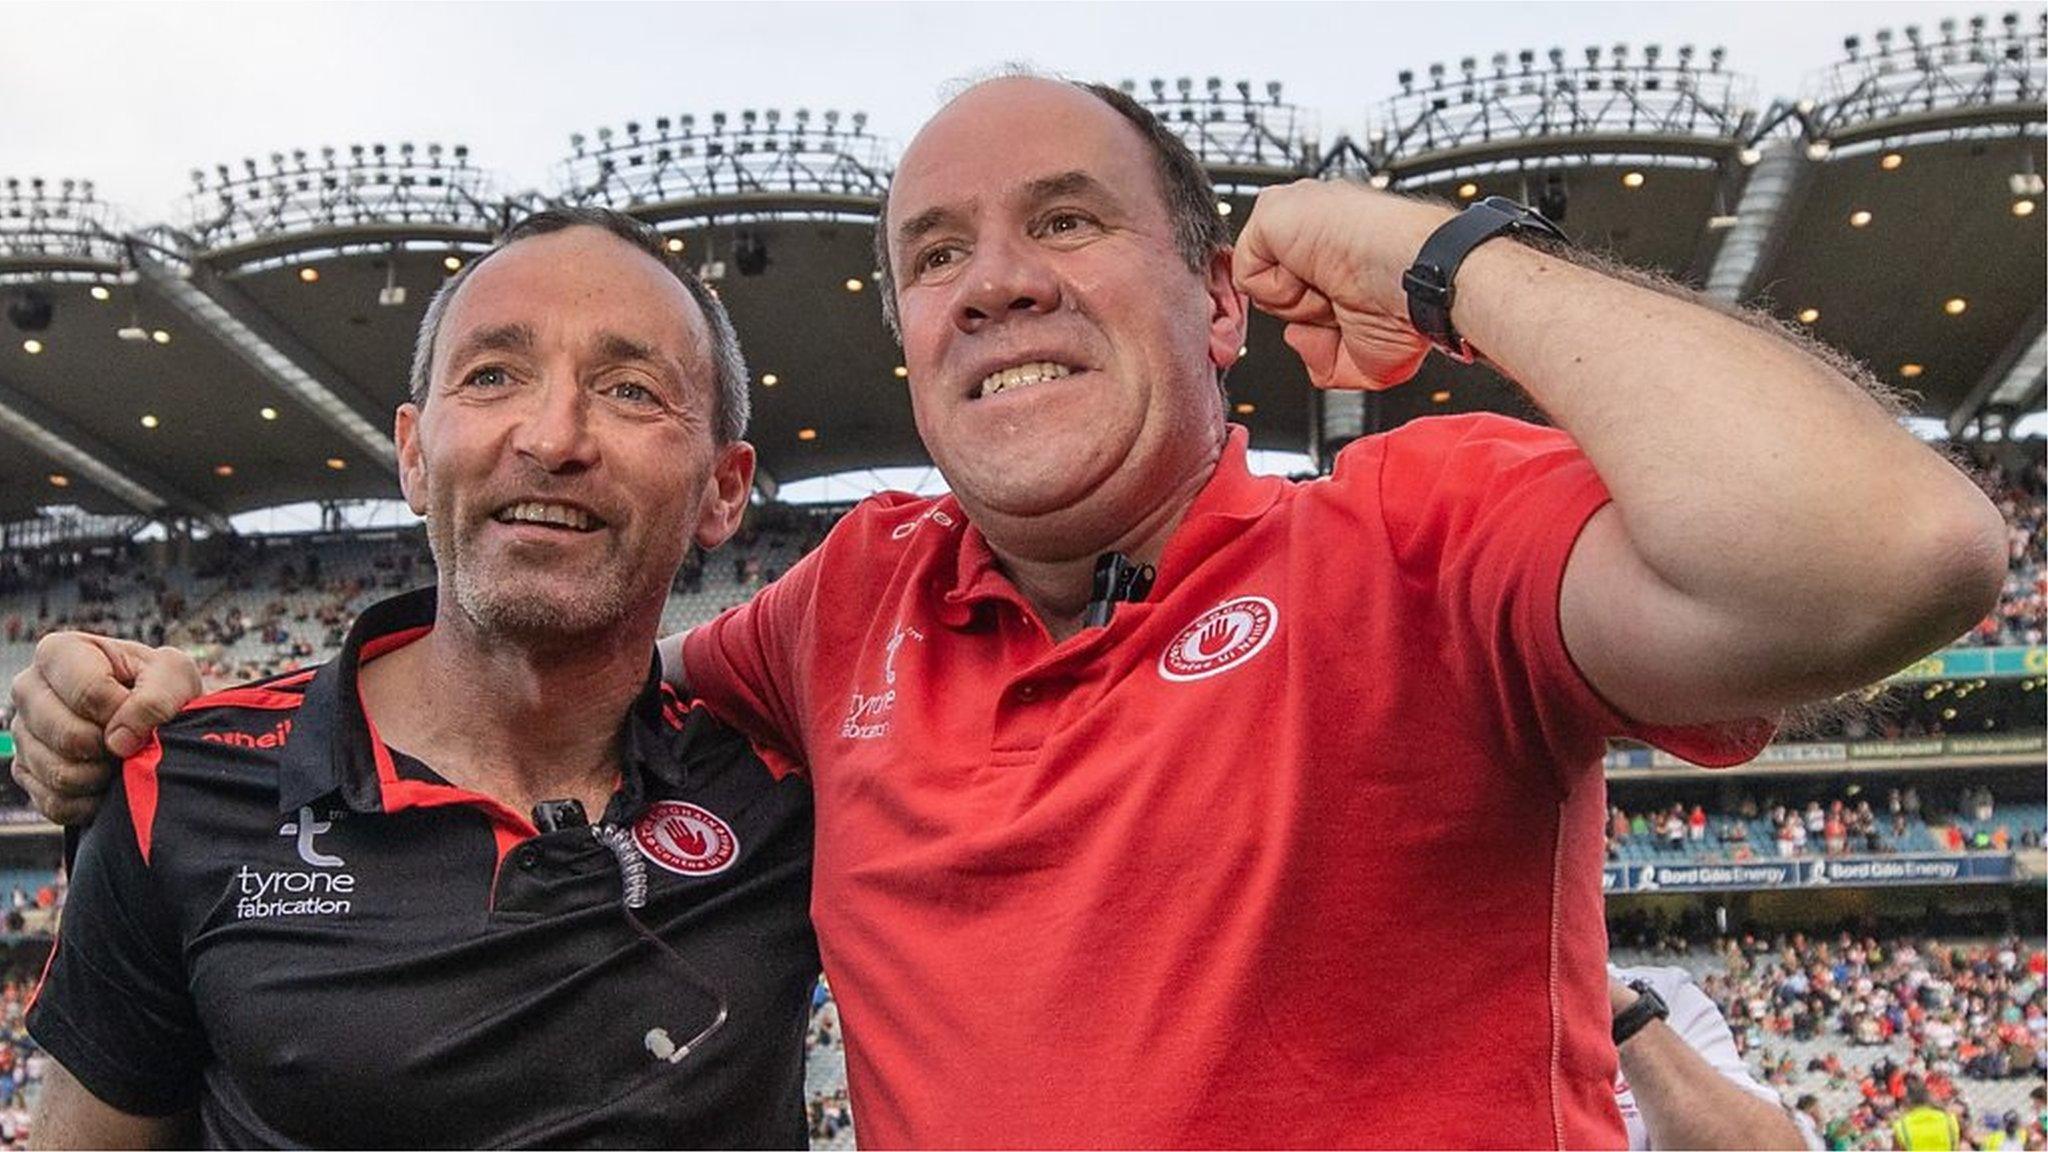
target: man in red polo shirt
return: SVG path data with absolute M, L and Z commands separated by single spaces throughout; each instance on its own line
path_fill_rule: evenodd
M 898 167 L 880 238 L 920 431 L 954 495 L 868 501 L 783 580 L 683 642 L 687 681 L 770 753 L 810 767 L 820 818 L 814 917 L 841 1008 L 862 1136 L 882 1144 L 1573 1145 L 1619 1142 L 1600 891 L 1603 738 L 1628 734 L 1708 765 L 1753 756 L 1782 707 L 1867 680 L 1967 627 L 1996 593 L 1998 520 L 1976 490 L 1819 360 L 1744 322 L 1499 241 L 1473 250 L 1459 274 L 1455 324 L 1578 437 L 1491 416 L 1424 420 L 1346 448 L 1330 477 L 1302 485 L 1250 475 L 1215 382 L 1243 345 L 1243 292 L 1282 318 L 1318 385 L 1375 388 L 1407 378 L 1428 348 L 1408 321 L 1400 274 L 1449 211 L 1351 187 L 1305 184 L 1264 194 L 1231 261 L 1193 161 L 1111 92 L 1008 78 L 970 89 L 925 127 Z M 1836 520 L 1874 485 L 1899 496 L 1928 530 L 1871 544 Z M 1089 613 L 1098 556 L 1115 551 L 1155 570 L 1148 594 Z M 1946 571 L 1902 591 L 1905 554 Z M 1867 596 L 1885 623 L 1836 634 Z
M 1112 89 L 1013 76 L 972 87 L 929 122 L 903 156 L 878 235 L 888 314 L 902 336 L 918 428 L 954 495 L 867 501 L 784 578 L 682 645 L 689 686 L 773 758 L 811 773 L 819 824 L 814 916 L 843 1021 L 860 1135 L 874 1145 L 1619 1145 L 1600 898 L 1603 737 L 1630 734 L 1710 765 L 1753 755 L 1781 708 L 1873 680 L 1967 628 L 1994 599 L 2003 570 L 2002 523 L 1983 496 L 1829 365 L 1773 332 L 1503 239 L 1472 249 L 1457 267 L 1447 320 L 1556 419 L 1561 433 L 1489 416 L 1428 420 L 1347 447 L 1331 477 L 1299 485 L 1250 475 L 1217 382 L 1244 342 L 1246 300 L 1281 317 L 1318 386 L 1381 389 L 1408 378 L 1430 348 L 1410 321 L 1401 275 L 1451 211 L 1355 187 L 1305 184 L 1265 192 L 1232 255 L 1201 167 L 1162 125 Z M 115 714 L 52 656 L 44 672 L 100 724 Z M 1112 584 L 1093 597 L 1099 558 L 1114 552 L 1157 578 Z M 1844 514 L 1881 507 L 1882 529 Z

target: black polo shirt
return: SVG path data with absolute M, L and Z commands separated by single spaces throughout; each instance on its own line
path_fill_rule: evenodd
M 163 1116 L 198 1107 L 205 1143 L 220 1146 L 806 1146 L 803 1041 L 818 958 L 808 918 L 813 811 L 806 782 L 772 775 L 741 737 L 651 676 L 623 729 L 622 781 L 600 823 L 617 830 L 615 850 L 584 826 L 538 834 L 527 815 L 455 786 L 374 738 L 356 687 L 359 666 L 432 628 L 434 591 L 426 588 L 365 611 L 332 664 L 196 700 L 127 765 L 80 847 L 58 944 L 27 1019 L 32 1036 L 97 1097 L 124 1112 Z M 622 909 L 625 892 L 645 880 L 640 920 L 660 941 L 641 934 Z M 469 686 L 436 686 L 441 706 L 461 710 Z M 727 1019 L 693 1051 L 679 1051 L 716 1021 L 722 1003 Z

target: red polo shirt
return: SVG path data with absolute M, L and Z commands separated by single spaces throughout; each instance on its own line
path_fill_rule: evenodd
M 1768 724 L 1714 732 L 1646 729 L 1604 705 L 1566 656 L 1557 619 L 1561 574 L 1578 531 L 1608 496 L 1588 462 L 1564 434 L 1484 415 L 1423 420 L 1347 447 L 1331 477 L 1299 484 L 1247 473 L 1242 429 L 1161 557 L 1150 598 L 1055 646 L 954 501 L 884 496 L 863 503 L 788 575 L 685 642 L 688 681 L 710 707 L 813 778 L 818 824 L 813 916 L 846 1031 L 850 1086 L 865 1146 L 1623 1146 L 1614 1100 L 1602 909 L 1603 737 L 1626 733 L 1707 764 L 1746 760 L 1769 736 Z

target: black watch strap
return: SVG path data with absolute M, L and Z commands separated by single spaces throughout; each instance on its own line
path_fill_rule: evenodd
M 1466 364 L 1474 359 L 1473 353 L 1451 323 L 1451 310 L 1455 295 L 1455 275 L 1469 252 L 1488 240 L 1504 234 L 1541 237 L 1565 244 L 1570 243 L 1558 227 L 1529 207 L 1495 195 L 1476 202 L 1432 233 L 1403 277 L 1411 322 L 1435 347 Z
M 1612 1022 L 1612 1039 L 1617 1048 L 1654 1020 L 1669 1019 L 1669 1006 L 1648 982 L 1639 979 L 1628 982 L 1628 986 L 1638 994 L 1638 999 L 1614 1016 Z

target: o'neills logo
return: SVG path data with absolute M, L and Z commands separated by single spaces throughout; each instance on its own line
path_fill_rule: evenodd
M 1264 597 L 1246 596 L 1226 601 L 1196 618 L 1168 643 L 1159 662 L 1159 674 L 1168 681 L 1185 682 L 1204 678 L 1220 673 L 1256 654 L 1269 642 L 1277 626 L 1278 612 L 1273 603 Z
M 732 863 L 737 853 L 737 838 L 731 827 L 719 817 L 697 805 L 678 801 L 660 801 L 651 806 L 634 827 L 634 839 L 642 854 L 663 868 L 679 874 L 697 876 L 713 874 L 722 871 Z

